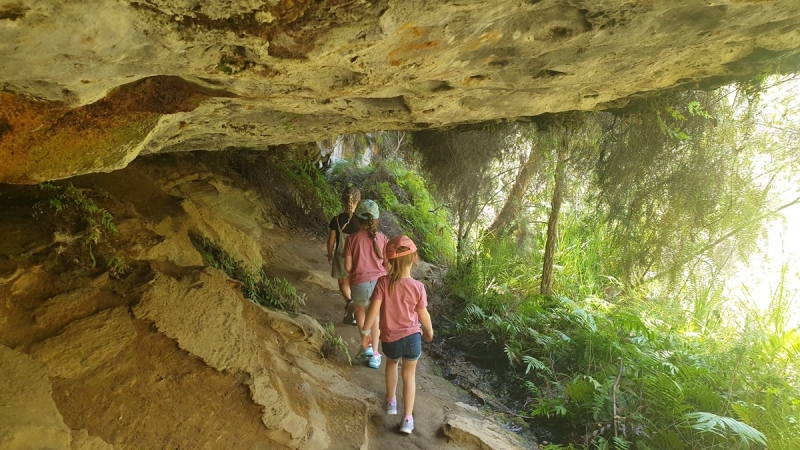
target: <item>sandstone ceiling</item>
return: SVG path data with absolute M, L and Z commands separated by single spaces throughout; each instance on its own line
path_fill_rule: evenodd
M 755 74 L 777 64 L 796 64 L 800 57 L 800 0 L 484 0 L 438 1 L 416 0 L 87 0 L 80 1 L 0 0 L 0 183 L 31 183 L 123 167 L 139 155 L 159 152 L 239 148 L 264 149 L 280 144 L 314 141 L 339 134 L 379 130 L 437 128 L 457 123 L 528 117 L 547 112 L 603 109 L 641 93 L 700 83 L 717 83 Z

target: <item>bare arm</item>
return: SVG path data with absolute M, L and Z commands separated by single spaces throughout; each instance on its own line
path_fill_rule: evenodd
M 345 259 L 345 269 L 348 273 L 352 273 L 353 265 L 352 256 L 346 254 Z
M 332 260 L 335 248 L 336 238 L 336 230 L 330 230 L 327 243 L 327 256 L 329 264 Z
M 432 342 L 434 335 L 431 319 L 429 314 L 427 308 L 424 308 L 416 310 L 419 316 L 420 323 L 422 324 L 423 332 L 423 339 L 427 342 Z
M 382 299 L 377 298 L 373 298 L 370 303 L 370 305 L 366 313 L 364 324 L 362 330 L 370 330 L 377 316 L 380 309 L 382 303 Z M 362 335 L 362 347 L 366 348 L 369 344 L 371 339 L 370 335 Z

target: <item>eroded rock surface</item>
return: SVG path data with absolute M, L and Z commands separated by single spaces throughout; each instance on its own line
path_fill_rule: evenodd
M 645 1 L 583 0 L 432 2 L 423 0 L 327 1 L 295 0 L 237 0 L 202 2 L 179 0 L 52 2 L 21 0 L 0 2 L 0 157 L 0 182 L 29 183 L 124 167 L 139 155 L 158 152 L 238 148 L 267 149 L 278 144 L 309 142 L 338 134 L 387 129 L 421 129 L 463 122 L 522 118 L 549 112 L 601 109 L 623 104 L 630 96 L 677 86 L 720 82 L 756 74 L 768 68 L 797 66 L 800 43 L 800 3 L 794 0 Z
M 114 450 L 112 446 L 96 436 L 91 436 L 85 429 L 71 430 L 65 423 L 52 398 L 52 386 L 48 376 L 48 370 L 45 365 L 36 361 L 29 356 L 0 344 L 0 364 L 4 368 L 0 373 L 0 428 L 0 447 L 8 450 L 38 448 L 66 450 Z
M 0 281 L 0 448 L 106 449 L 171 448 L 276 448 L 313 449 L 368 448 L 369 403 L 377 397 L 345 378 L 345 374 L 321 359 L 323 329 L 313 317 L 262 308 L 241 295 L 238 282 L 206 264 L 188 235 L 205 236 L 256 269 L 272 257 L 262 237 L 273 228 L 274 207 L 235 179 L 194 166 L 176 165 L 169 154 L 156 164 L 135 164 L 124 171 L 73 182 L 91 184 L 93 193 L 105 192 L 105 204 L 119 220 L 120 238 L 114 251 L 131 266 L 123 278 L 82 266 L 67 258 L 57 263 L 68 242 L 55 237 L 25 245 L 0 241 L 0 260 L 13 261 L 16 269 Z M 31 221 L 31 208 L 13 207 L 0 217 L 4 228 L 18 230 L 20 236 L 41 236 L 45 223 Z M 30 246 L 41 264 L 33 265 Z M 328 288 L 337 288 L 327 276 Z
M 160 331 L 176 341 L 185 350 L 200 357 L 210 366 L 222 371 L 247 373 L 250 378 L 249 384 L 253 400 L 264 407 L 262 419 L 274 440 L 292 448 L 329 448 L 331 444 L 329 433 L 348 425 L 327 419 L 316 399 L 337 397 L 321 387 L 328 383 L 321 384 L 311 374 L 324 369 L 318 364 L 307 366 L 305 371 L 294 368 L 298 363 L 295 359 L 308 361 L 318 358 L 323 330 L 317 322 L 303 317 L 292 319 L 287 314 L 266 309 L 250 313 L 262 315 L 258 328 L 245 319 L 243 308 L 262 309 L 243 299 L 229 284 L 229 279 L 220 271 L 210 269 L 177 279 L 162 274 L 153 282 L 134 311 L 137 317 L 154 322 Z M 366 417 L 367 405 L 360 399 L 337 398 L 337 403 L 344 406 L 340 412 L 355 411 L 357 416 Z M 260 336 L 256 329 L 273 331 Z M 308 381 L 315 381 L 313 390 Z

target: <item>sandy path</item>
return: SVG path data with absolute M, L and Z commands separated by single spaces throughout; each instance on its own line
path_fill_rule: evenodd
M 455 402 L 468 402 L 469 395 L 435 374 L 435 364 L 425 352 L 425 344 L 423 344 L 423 355 L 419 363 L 417 373 L 417 394 L 415 406 L 415 430 L 410 436 L 400 433 L 399 428 L 402 417 L 402 406 L 397 416 L 388 416 L 383 413 L 382 404 L 385 394 L 385 360 L 378 370 L 369 368 L 365 361 L 354 361 L 350 367 L 344 355 L 333 362 L 341 371 L 347 379 L 376 395 L 368 400 L 372 406 L 370 430 L 370 449 L 450 449 L 463 448 L 449 442 L 441 430 L 446 415 L 460 409 Z M 290 234 L 277 230 L 265 231 L 263 244 L 268 255 L 269 275 L 286 278 L 307 296 L 307 304 L 303 312 L 315 318 L 324 325 L 332 321 L 337 332 L 347 343 L 353 358 L 360 348 L 360 339 L 356 327 L 342 324 L 343 302 L 335 280 L 329 276 L 329 268 L 325 254 L 324 241 L 316 237 L 300 233 Z M 402 382 L 398 387 L 398 404 L 402 405 Z M 339 420 L 351 420 L 345 416 Z

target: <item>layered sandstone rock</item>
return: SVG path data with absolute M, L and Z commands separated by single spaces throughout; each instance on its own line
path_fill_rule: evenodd
M 170 151 L 237 148 L 266 149 L 277 144 L 313 141 L 338 134 L 374 130 L 443 127 L 454 123 L 521 118 L 552 111 L 605 109 L 639 93 L 698 83 L 716 83 L 797 64 L 800 41 L 800 4 L 794 0 L 640 1 L 494 0 L 460 2 L 392 1 L 231 0 L 207 2 L 172 0 L 53 2 L 18 0 L 0 2 L 0 127 L 0 182 L 29 183 L 124 167 L 140 154 Z

